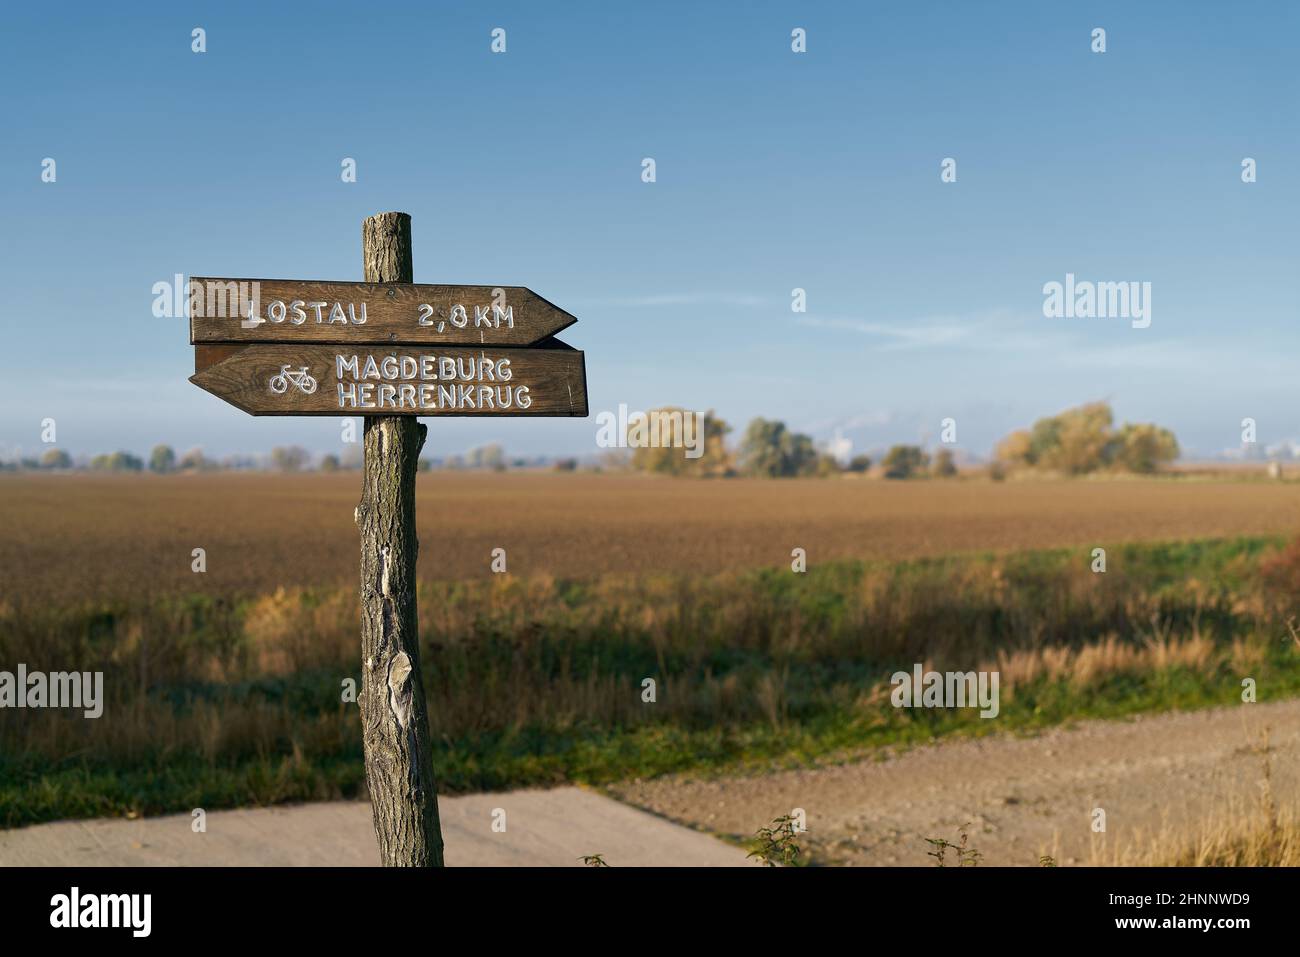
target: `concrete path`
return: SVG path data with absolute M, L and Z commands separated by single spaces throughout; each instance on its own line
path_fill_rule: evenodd
M 0 866 L 98 866 L 205 865 L 372 866 L 378 863 L 369 803 L 331 802 L 314 804 L 208 812 L 205 833 L 194 833 L 190 814 L 135 820 L 107 819 L 60 822 L 0 832 Z M 575 786 L 548 790 L 530 790 L 439 799 L 448 866 L 581 866 L 580 856 L 599 853 L 610 866 L 746 866 L 745 850 Z M 505 832 L 492 830 L 499 809 L 504 812 Z

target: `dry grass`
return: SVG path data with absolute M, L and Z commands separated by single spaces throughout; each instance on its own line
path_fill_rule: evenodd
M 1126 641 L 1113 633 L 1098 642 L 1075 648 L 1057 646 L 999 652 L 995 664 L 985 665 L 983 670 L 999 670 L 1002 694 L 1013 695 L 1016 687 L 1044 680 L 1069 682 L 1076 690 L 1088 689 L 1119 675 L 1135 675 L 1174 668 L 1182 668 L 1197 674 L 1208 674 L 1225 662 L 1261 658 L 1263 649 L 1259 640 L 1249 641 L 1240 640 L 1232 646 L 1222 647 L 1197 631 L 1186 637 L 1149 637 L 1138 643 Z
M 1123 846 L 1108 853 L 1094 852 L 1092 863 L 1100 865 L 1202 867 L 1293 867 L 1300 866 L 1300 803 L 1290 800 L 1280 806 L 1273 788 L 1272 751 L 1266 732 L 1251 748 L 1259 757 L 1259 796 L 1253 804 L 1231 803 L 1219 808 L 1188 834 L 1188 826 L 1168 823 L 1155 833 L 1137 835 Z
M 970 552 L 999 552 L 1078 545 L 1286 533 L 1300 528 L 1300 495 L 1287 483 L 1207 480 L 894 482 L 838 480 L 677 480 L 621 475 L 432 473 L 419 479 L 420 580 L 486 580 L 492 548 L 505 547 L 512 575 L 587 578 L 667 572 L 703 573 L 787 565 L 792 547 L 804 547 L 813 563 L 846 558 L 893 560 Z M 188 592 L 259 595 L 281 586 L 350 585 L 356 580 L 358 547 L 352 512 L 359 498 L 359 475 L 0 476 L 0 567 L 6 570 L 3 587 L 29 598 L 56 600 Z M 207 574 L 191 573 L 191 551 L 198 546 L 207 550 Z
M 1007 702 L 1051 683 L 1083 703 L 1113 680 L 1177 671 L 1210 688 L 1220 675 L 1266 660 L 1267 636 L 1286 630 L 1248 578 L 1259 551 L 1247 542 L 1114 550 L 1113 559 L 1126 573 L 1092 574 L 1084 554 L 1044 553 L 991 558 L 922 560 L 913 563 L 821 565 L 804 576 L 784 571 L 599 577 L 589 580 L 496 576 L 480 582 L 421 582 L 418 607 L 431 721 L 448 738 L 511 733 L 523 728 L 633 728 L 655 721 L 690 729 L 762 726 L 779 732 L 829 713 L 872 718 L 886 708 L 889 675 L 921 661 L 932 670 L 997 669 Z M 226 597 L 0 606 L 0 659 L 49 668 L 105 671 L 113 721 L 92 723 L 0 714 L 0 745 L 58 760 L 70 754 L 110 755 L 129 763 L 139 749 L 261 755 L 295 740 L 313 752 L 349 733 L 350 713 L 338 703 L 340 681 L 356 672 L 358 603 L 349 585 L 314 588 L 283 587 L 239 601 Z M 648 675 L 659 681 L 659 700 L 652 710 L 642 705 L 638 683 Z M 1199 584 L 1207 569 L 1221 569 L 1214 590 Z M 227 708 L 218 728 L 217 701 Z

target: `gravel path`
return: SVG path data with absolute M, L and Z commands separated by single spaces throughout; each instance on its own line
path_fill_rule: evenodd
M 1279 805 L 1294 804 L 1300 779 L 1300 700 L 1111 721 L 1090 721 L 1030 738 L 1003 736 L 930 745 L 879 760 L 746 777 L 707 779 L 676 777 L 625 783 L 609 789 L 616 797 L 679 822 L 723 835 L 748 835 L 777 816 L 804 808 L 808 829 L 802 840 L 819 860 L 860 865 L 929 865 L 927 837 L 957 841 L 958 828 L 969 821 L 970 844 L 982 852 L 986 864 L 1036 864 L 1040 854 L 1051 854 L 1061 863 L 1101 863 L 1150 844 L 1153 835 L 1165 827 L 1187 837 L 1204 821 L 1229 813 L 1258 813 L 1264 775 L 1261 735 L 1268 728 L 1273 792 Z M 1106 834 L 1092 833 L 1093 808 L 1106 812 Z

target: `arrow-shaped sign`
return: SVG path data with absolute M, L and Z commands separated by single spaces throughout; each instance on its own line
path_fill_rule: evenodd
M 280 344 L 199 346 L 196 350 L 196 372 L 189 381 L 252 415 L 584 416 L 588 415 L 584 354 L 553 338 L 534 348 L 429 348 L 417 345 L 306 345 Z
M 194 278 L 190 279 L 188 301 L 192 344 L 223 342 L 364 343 L 412 343 L 500 346 L 529 346 L 576 323 L 575 317 L 524 287 L 370 283 L 260 279 Z

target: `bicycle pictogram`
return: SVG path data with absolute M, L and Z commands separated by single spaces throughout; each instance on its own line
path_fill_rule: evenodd
M 313 394 L 317 388 L 317 380 L 309 374 L 309 366 L 302 366 L 296 371 L 290 371 L 289 364 L 283 364 L 280 372 L 269 380 L 269 386 L 271 391 L 276 394 L 284 394 L 291 383 L 301 392 L 308 395 Z

